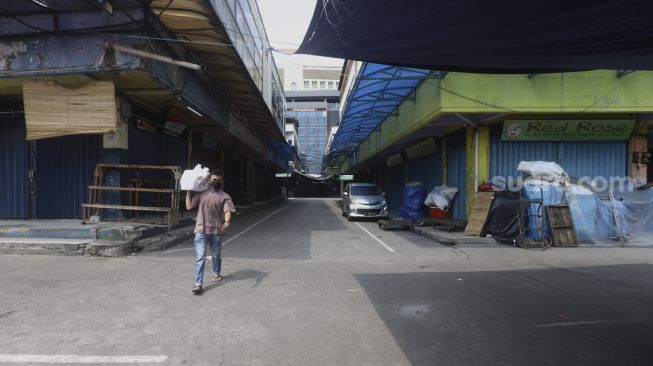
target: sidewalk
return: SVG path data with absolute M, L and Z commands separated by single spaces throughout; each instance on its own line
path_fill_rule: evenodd
M 435 229 L 428 226 L 420 227 L 415 225 L 413 231 L 414 233 L 431 239 L 436 242 L 444 245 L 451 246 L 462 244 L 475 244 L 498 245 L 495 239 L 486 237 L 470 236 L 463 235 L 463 232 L 451 232 Z M 389 218 L 393 220 L 398 220 L 402 219 L 397 210 L 390 209 L 389 212 Z
M 191 228 L 195 225 L 195 212 L 184 212 L 179 222 L 172 230 L 168 231 L 165 225 L 130 221 L 116 222 L 109 221 L 96 224 L 83 224 L 78 220 L 0 220 L 0 254 L 39 255 L 82 255 L 105 256 L 123 256 L 142 251 L 163 250 L 193 236 Z M 247 206 L 236 206 L 236 217 L 243 215 L 263 207 L 282 203 L 286 200 L 282 198 L 276 198 L 265 201 L 259 201 Z

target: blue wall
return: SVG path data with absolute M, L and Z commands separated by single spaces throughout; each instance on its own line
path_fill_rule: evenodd
M 389 207 L 398 211 L 401 207 L 403 198 L 403 192 L 405 184 L 405 177 L 404 164 L 400 164 L 393 167 L 389 167 L 387 172 L 388 176 L 388 182 L 387 199 Z
M 462 129 L 450 135 L 446 136 L 447 156 L 447 185 L 458 188 L 458 193 L 454 200 L 452 210 L 452 218 L 462 220 L 466 219 L 466 130 Z
M 424 184 L 428 192 L 434 187 L 442 184 L 442 159 L 440 151 L 419 158 L 413 159 L 409 161 L 409 179 L 412 181 L 418 181 Z
M 626 141 L 544 142 L 522 142 L 492 141 L 490 145 L 490 177 L 499 176 L 521 176 L 517 171 L 517 165 L 522 161 L 534 161 L 539 160 L 557 162 L 571 176 L 579 178 L 583 176 L 595 177 L 600 176 L 627 176 L 627 155 L 628 147 Z
M 29 163 L 28 144 L 25 138 L 25 127 L 23 119 L 0 119 L 2 126 L 0 129 L 0 219 L 17 218 L 29 218 L 29 184 L 28 177 Z
M 88 201 L 88 186 L 94 183 L 94 170 L 97 163 L 101 161 L 102 135 L 76 135 L 45 139 L 36 141 L 36 204 L 36 218 L 44 219 L 81 218 L 82 211 L 81 204 Z

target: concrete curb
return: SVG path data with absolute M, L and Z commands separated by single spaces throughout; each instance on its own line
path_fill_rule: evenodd
M 429 227 L 415 227 L 414 232 L 418 234 L 429 238 L 443 245 L 452 246 L 462 244 L 477 244 L 496 245 L 497 243 L 493 238 L 470 236 L 464 236 L 434 229 Z
M 193 218 L 185 217 L 172 231 L 166 231 L 165 228 L 152 228 L 145 230 L 140 227 L 127 228 L 127 230 L 115 229 L 109 234 L 104 235 L 105 239 L 97 240 L 89 245 L 89 249 L 84 254 L 96 256 L 122 256 L 131 254 L 137 252 L 149 252 L 165 250 L 186 240 L 190 239 L 194 236 L 193 229 L 195 222 Z M 253 211 L 284 202 L 284 198 L 276 198 L 256 205 L 240 208 L 236 216 L 238 217 Z M 111 238 L 114 240 L 106 240 L 106 238 Z M 116 241 L 115 245 L 110 242 Z
M 8 237 L 0 238 L 0 254 L 33 255 L 81 255 L 113 257 L 130 255 L 140 251 L 149 252 L 153 251 L 164 250 L 185 240 L 192 238 L 194 234 L 192 229 L 195 224 L 194 218 L 186 217 L 181 219 L 179 224 L 169 231 L 163 226 L 158 226 L 138 224 L 118 224 L 99 227 L 94 233 L 94 237 L 82 240 L 64 237 L 55 239 L 44 237 L 20 237 L 16 238 Z M 238 217 L 263 208 L 285 202 L 285 198 L 275 198 L 255 205 L 240 208 L 236 216 Z M 37 228 L 36 232 L 41 232 Z

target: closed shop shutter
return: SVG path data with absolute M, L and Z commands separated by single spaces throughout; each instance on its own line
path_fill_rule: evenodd
M 64 219 L 81 218 L 81 203 L 88 201 L 88 185 L 92 184 L 95 166 L 100 161 L 102 144 L 102 135 L 79 135 L 40 140 L 36 141 L 36 205 L 37 219 Z
M 516 171 L 520 161 L 536 161 L 536 160 L 557 162 L 570 176 L 579 178 L 584 176 L 593 177 L 602 176 L 606 177 L 615 176 L 624 177 L 627 173 L 627 143 L 623 141 L 591 141 L 579 142 L 575 141 L 555 142 L 519 142 L 493 141 L 490 147 L 490 176 L 515 177 L 522 175 Z
M 522 175 L 517 172 L 517 167 L 520 161 L 556 161 L 557 157 L 557 146 L 555 142 L 515 142 L 495 141 L 490 144 L 490 177 L 516 177 Z
M 401 208 L 403 197 L 403 192 L 405 184 L 405 177 L 404 166 L 405 165 L 401 164 L 396 166 L 388 168 L 388 186 L 387 197 L 388 205 L 393 209 L 398 210 Z
M 423 183 L 428 191 L 437 185 L 441 185 L 442 179 L 442 161 L 440 152 L 436 152 L 419 158 L 410 160 L 409 163 L 409 179 L 412 181 L 417 181 Z
M 22 219 L 29 218 L 29 185 L 28 174 L 29 164 L 28 143 L 25 139 L 25 127 L 23 119 L 4 119 L 0 118 L 0 219 Z
M 464 129 L 447 137 L 447 185 L 458 188 L 458 193 L 455 197 L 452 208 L 452 218 L 462 220 L 466 219 L 466 133 Z
M 585 142 L 563 142 L 559 143 L 559 154 L 557 162 L 561 165 L 570 176 L 579 178 L 584 176 L 591 177 L 622 177 L 626 176 L 628 172 L 627 163 L 628 146 L 626 141 L 589 141 Z

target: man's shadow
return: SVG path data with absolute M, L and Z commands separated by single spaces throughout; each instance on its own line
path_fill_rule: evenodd
M 255 279 L 255 283 L 250 287 L 257 287 L 269 274 L 268 272 L 264 272 L 255 270 L 248 269 L 250 270 L 243 270 L 231 273 L 228 275 L 223 276 L 223 280 L 219 282 L 214 282 L 207 286 L 203 288 L 202 293 L 213 289 L 226 283 L 233 281 L 239 281 L 244 280 Z

